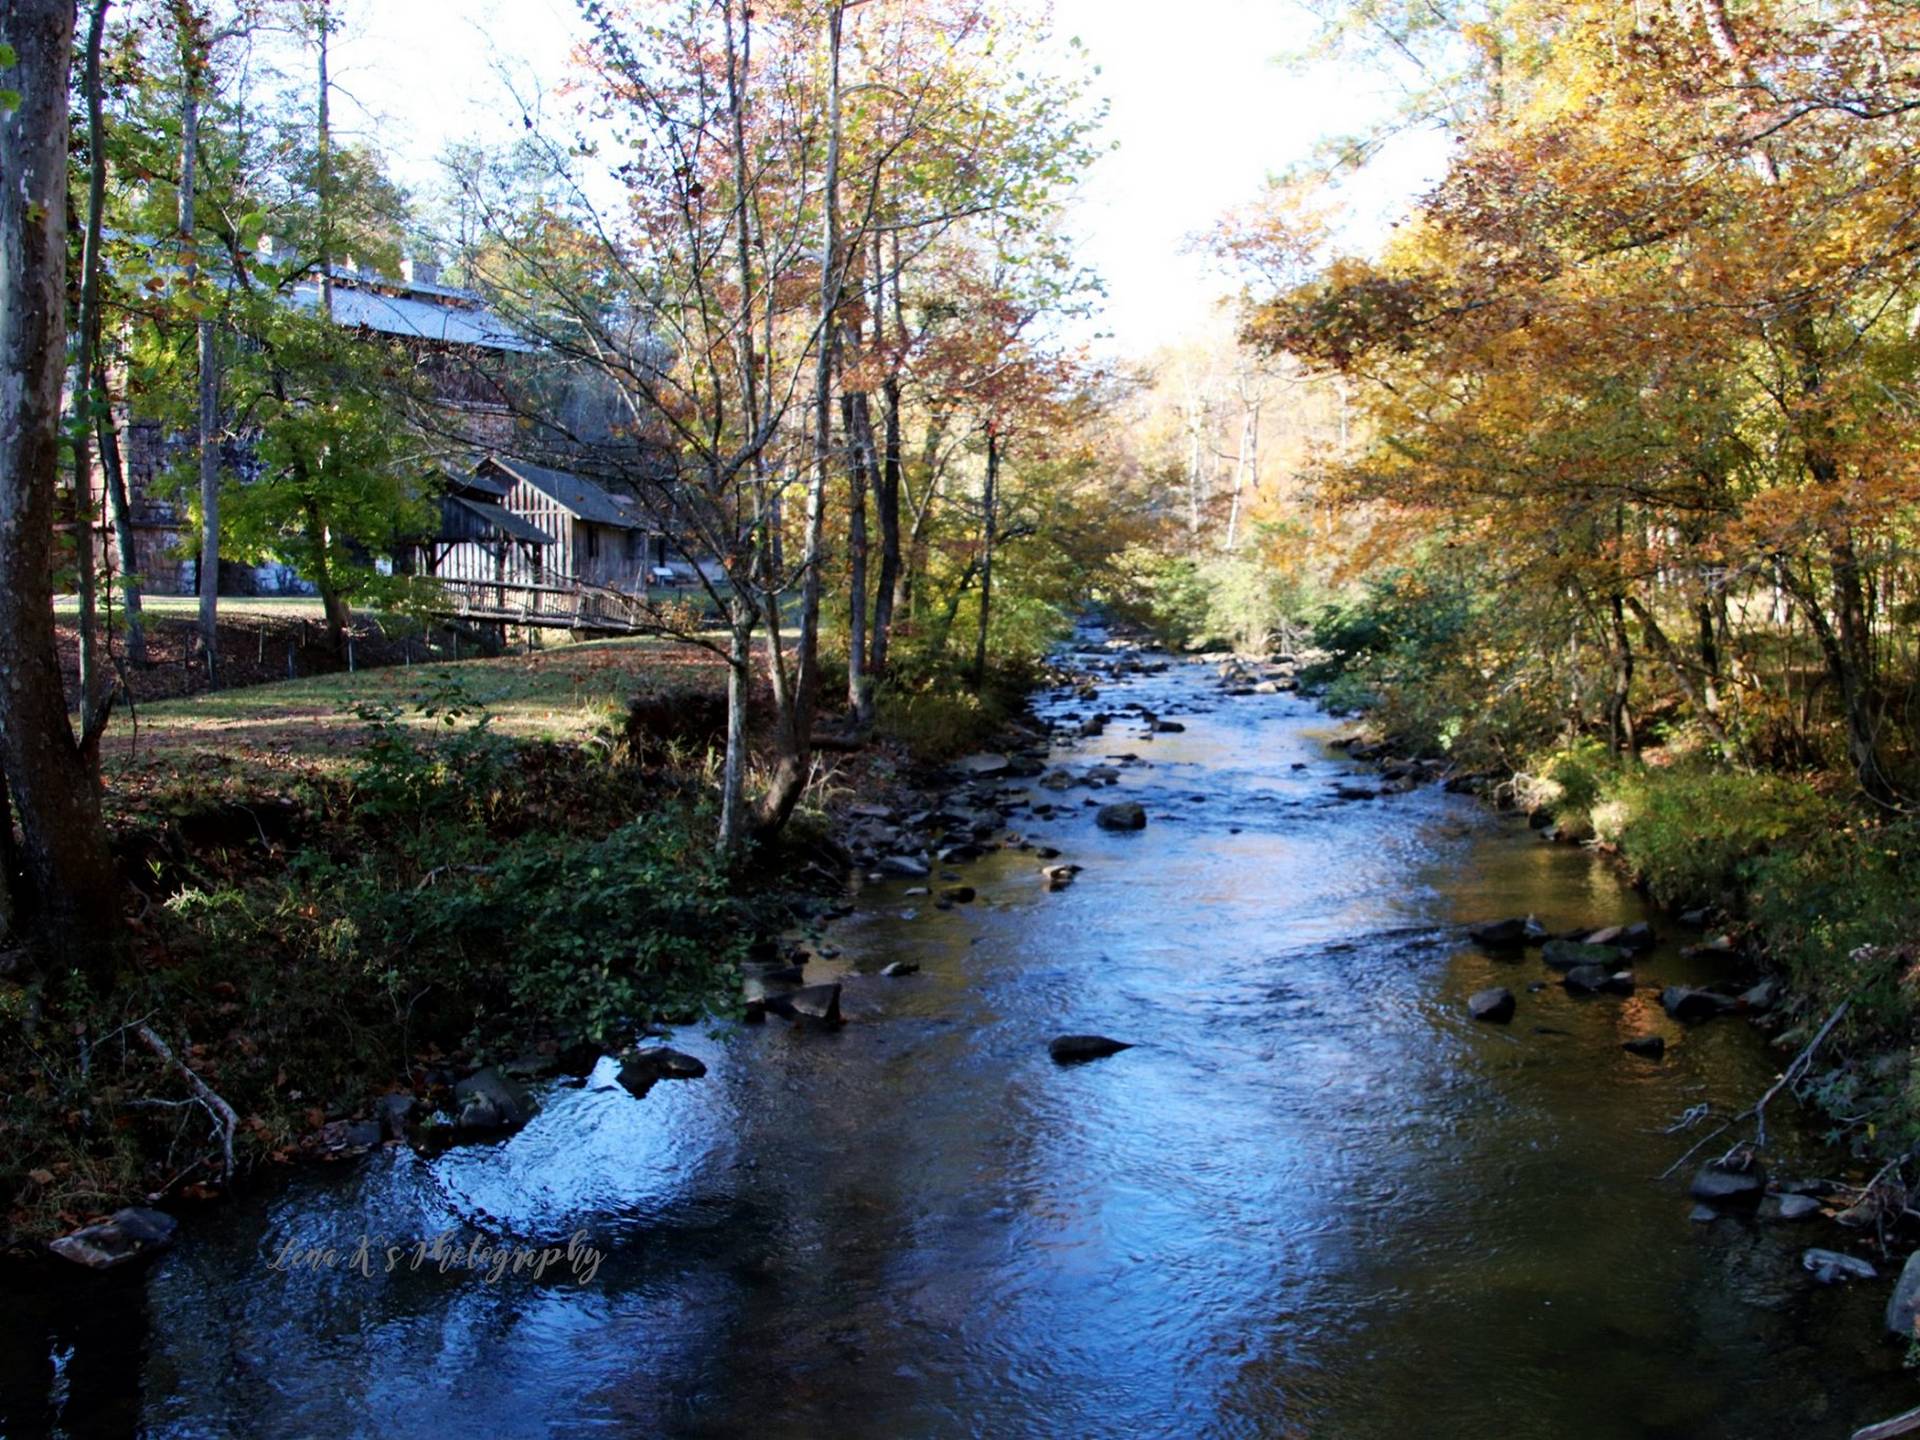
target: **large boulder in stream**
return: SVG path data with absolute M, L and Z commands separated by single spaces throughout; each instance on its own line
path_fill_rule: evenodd
M 536 1106 L 527 1090 L 497 1067 L 488 1066 L 455 1084 L 453 1131 L 463 1136 L 479 1136 L 509 1133 L 523 1127 L 535 1112 Z
M 116 1212 L 108 1219 L 56 1239 L 47 1246 L 51 1253 L 70 1262 L 95 1270 L 114 1269 L 148 1257 L 169 1246 L 174 1239 L 177 1223 L 172 1216 L 160 1211 L 138 1207 L 129 1207 Z
M 1130 1042 L 1122 1042 L 1102 1035 L 1060 1035 L 1049 1043 L 1049 1055 L 1056 1064 L 1067 1065 L 1102 1059 L 1135 1046 Z
M 626 1055 L 616 1076 L 617 1083 L 637 1099 L 644 1098 L 655 1084 L 663 1080 L 686 1080 L 700 1078 L 707 1074 L 707 1066 L 696 1057 L 665 1047 L 652 1047 Z
M 1509 1023 L 1515 1013 L 1516 999 L 1512 992 L 1504 987 L 1494 987 L 1474 993 L 1468 1000 L 1469 1013 L 1475 1020 L 1501 1024 Z
M 1114 831 L 1136 831 L 1144 829 L 1147 823 L 1147 817 L 1143 807 L 1135 802 L 1117 802 L 1100 808 L 1095 815 L 1096 822 L 1101 828 Z

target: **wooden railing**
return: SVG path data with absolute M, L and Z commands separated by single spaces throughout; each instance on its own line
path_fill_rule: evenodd
M 647 597 L 540 571 L 532 580 L 491 581 L 423 576 L 439 587 L 443 601 L 432 608 L 454 618 L 536 627 L 615 633 L 638 633 L 659 629 L 658 615 Z

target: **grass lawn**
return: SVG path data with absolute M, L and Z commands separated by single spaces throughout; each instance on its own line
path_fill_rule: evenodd
M 149 763 L 173 764 L 218 757 L 271 769 L 277 761 L 326 765 L 347 759 L 358 744 L 365 723 L 352 712 L 359 705 L 389 703 L 400 707 L 410 722 L 428 728 L 438 722 L 413 713 L 423 696 L 456 680 L 470 700 L 489 709 L 498 732 L 520 737 L 578 741 L 622 714 L 635 696 L 715 691 L 724 685 L 724 661 L 697 646 L 649 637 L 555 645 L 529 654 L 363 670 L 218 691 L 143 705 L 134 724 L 123 714 L 115 716 L 101 753 L 109 773 Z
M 291 596 L 221 597 L 218 611 L 222 619 L 258 618 L 309 619 L 318 622 L 325 620 L 323 608 L 318 597 Z M 199 602 L 196 596 L 143 594 L 141 598 L 142 611 L 145 616 L 197 620 Z M 78 598 L 72 595 L 61 595 L 54 598 L 54 614 L 61 620 L 76 619 L 79 613 Z M 118 619 L 119 609 L 116 595 L 115 614 Z

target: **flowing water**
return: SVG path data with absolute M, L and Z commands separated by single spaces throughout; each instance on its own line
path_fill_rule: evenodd
M 1605 865 L 1437 790 L 1337 804 L 1330 785 L 1356 767 L 1326 745 L 1331 722 L 1289 694 L 1226 699 L 1205 665 L 1106 683 L 1103 708 L 1138 700 L 1188 728 L 1147 738 L 1126 722 L 1055 756 L 1074 767 L 1133 751 L 1118 787 L 1064 792 L 1069 815 L 1015 827 L 1087 866 L 1072 889 L 1046 894 L 1031 856 L 1006 851 L 964 868 L 981 899 L 945 912 L 881 885 L 830 936 L 850 1023 L 836 1034 L 767 1026 L 677 1038 L 711 1073 L 632 1099 L 601 1068 L 583 1090 L 556 1089 L 520 1135 L 427 1158 L 393 1148 L 349 1169 L 301 1173 L 203 1216 L 143 1280 L 15 1297 L 0 1320 L 0 1432 L 193 1436 L 1197 1436 L 1834 1437 L 1920 1401 L 1877 1325 L 1888 1282 L 1819 1289 L 1797 1265 L 1800 1247 L 1856 1239 L 1827 1225 L 1689 1224 L 1683 1181 L 1651 1181 L 1691 1140 L 1660 1133 L 1690 1106 L 1749 1103 L 1779 1060 L 1741 1020 L 1681 1030 L 1659 1010 L 1659 982 L 1713 978 L 1666 944 L 1641 960 L 1633 997 L 1574 1000 L 1547 979 L 1537 955 L 1496 959 L 1462 943 L 1463 923 L 1533 911 L 1552 928 L 1642 919 L 1643 907 Z M 537 1280 L 411 1267 L 271 1269 L 285 1245 L 392 1243 L 477 1227 L 548 1238 L 584 1230 L 604 1258 L 588 1282 L 564 1264 Z M 1072 1069 L 1049 1062 L 1048 1038 L 1086 1030 L 1137 1042 L 1137 1049 Z M 1139 834 L 1098 831 L 1085 796 L 1142 801 L 1152 820 Z M 1465 996 L 1492 983 L 1521 996 L 1510 1027 L 1471 1023 Z M 1620 1041 L 1650 1031 L 1670 1039 L 1663 1063 L 1623 1054 Z M 1817 1173 L 1834 1159 L 1804 1143 L 1797 1161 Z M 922 966 L 910 979 L 875 973 L 895 958 Z

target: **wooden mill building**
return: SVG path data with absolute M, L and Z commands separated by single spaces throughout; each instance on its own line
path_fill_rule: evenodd
M 505 456 L 489 454 L 468 474 L 448 477 L 442 498 L 440 533 L 416 542 L 404 570 L 449 581 L 513 587 L 566 587 L 584 585 L 635 593 L 643 592 L 668 560 L 666 535 L 650 526 L 635 499 L 614 493 L 581 476 Z

